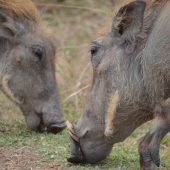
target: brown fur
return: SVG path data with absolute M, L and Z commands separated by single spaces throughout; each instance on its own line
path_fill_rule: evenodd
M 38 12 L 35 6 L 31 0 L 0 0 L 0 10 L 4 10 L 8 15 L 14 18 L 27 18 L 27 19 L 32 21 L 37 22 L 39 17 L 38 14 Z

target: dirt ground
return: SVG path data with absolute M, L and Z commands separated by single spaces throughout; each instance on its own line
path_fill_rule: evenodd
M 63 170 L 67 168 L 65 167 L 63 167 L 55 162 L 49 163 L 50 162 L 46 163 L 42 161 L 45 159 L 34 151 L 24 147 L 19 149 L 13 149 L 15 148 L 10 149 L 0 148 L 0 170 L 55 170 Z M 41 162 L 39 161 L 36 160 L 41 160 Z

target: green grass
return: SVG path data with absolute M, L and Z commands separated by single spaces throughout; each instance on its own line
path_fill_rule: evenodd
M 107 159 L 96 165 L 91 165 L 79 166 L 81 165 L 76 166 L 68 163 L 66 159 L 70 152 L 70 144 L 68 135 L 65 129 L 61 134 L 56 135 L 44 133 L 45 134 L 41 134 L 28 131 L 23 120 L 23 117 L 18 113 L 15 117 L 6 119 L 2 118 L 0 121 L 0 148 L 13 149 L 13 150 L 21 148 L 27 148 L 27 150 L 30 150 L 43 157 L 43 159 L 36 159 L 35 161 L 37 165 L 42 165 L 43 168 L 44 163 L 54 163 L 61 165 L 63 168 L 72 170 L 76 169 L 85 170 L 99 169 L 130 170 L 135 170 L 139 169 L 139 161 L 137 149 L 140 137 L 144 135 L 149 125 L 148 124 L 138 129 L 126 140 L 122 143 L 116 144 L 113 148 L 111 153 Z M 166 137 L 163 142 L 161 148 L 161 153 L 162 159 L 168 166 L 170 162 L 169 141 L 170 137 Z

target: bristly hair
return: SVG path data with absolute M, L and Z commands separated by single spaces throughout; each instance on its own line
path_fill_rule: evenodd
M 113 17 L 115 17 L 119 10 L 124 6 L 136 0 L 119 0 L 114 4 L 113 9 L 112 16 L 111 16 L 112 18 L 111 18 L 108 19 L 109 23 L 106 23 L 104 27 L 100 29 L 97 33 L 98 36 L 105 36 L 107 33 L 109 28 L 111 27 L 112 19 Z M 161 9 L 161 6 L 166 2 L 170 0 L 168 0 L 140 0 L 146 2 L 146 10 L 145 14 L 144 25 L 150 26 L 152 26 L 148 24 L 148 22 L 148 21 L 145 21 L 149 18 L 150 18 L 152 8 L 156 5 L 158 5 L 159 7 L 159 4 Z M 147 22 L 146 24 L 145 22 Z
M 147 7 L 145 8 L 150 8 L 152 6 L 156 4 L 161 4 L 169 0 L 120 0 L 116 3 L 115 4 L 113 8 L 113 16 L 115 16 L 118 12 L 120 8 L 132 2 L 137 1 L 142 1 L 146 2 Z
M 31 0 L 0 0 L 0 10 L 2 10 L 10 16 L 10 17 L 15 18 L 21 18 L 21 19 L 23 18 L 34 22 L 38 22 L 39 18 L 38 12 L 34 4 Z
M 130 62 L 127 64 L 128 63 L 123 64 L 122 68 L 123 70 L 123 66 L 127 66 L 128 64 L 128 68 L 124 67 L 124 74 L 123 72 L 121 76 L 123 77 L 122 80 L 124 80 L 124 83 L 122 83 L 122 87 L 120 84 L 120 93 L 121 91 L 123 92 L 122 96 L 122 100 L 129 104 L 134 103 L 136 106 L 136 103 L 144 103 L 148 100 L 145 98 L 143 98 L 145 102 L 141 101 L 141 97 L 143 93 L 144 90 L 143 89 L 141 79 L 143 82 L 142 77 L 142 69 L 138 71 L 140 72 L 139 77 L 133 75 L 134 73 L 134 67 L 132 66 L 142 63 L 143 58 L 142 57 L 142 52 L 140 52 L 137 57 L 135 54 L 133 60 L 131 55 L 131 60 L 128 60 L 126 56 L 126 60 L 122 61 L 124 62 Z M 149 35 L 152 30 L 154 24 L 162 8 L 167 1 L 170 1 L 168 0 L 147 0 L 145 1 L 147 4 L 144 16 L 143 27 L 140 34 L 137 37 L 138 42 L 137 46 L 140 49 L 136 48 L 136 50 L 142 49 L 143 49 L 145 45 Z M 120 3 L 116 4 L 121 6 L 114 7 L 117 9 L 114 9 L 115 14 L 114 17 L 115 17 L 120 8 L 134 1 L 135 0 L 120 0 Z M 120 60 L 120 58 L 118 58 L 116 62 Z M 135 92 L 135 96 L 130 94 L 134 94 Z M 129 70 L 128 73 L 127 75 L 127 70 Z M 135 77 L 136 79 L 134 80 L 133 78 Z M 129 77 L 127 76 L 128 74 L 129 76 Z M 138 83 L 133 83 L 136 82 Z M 133 89 L 132 87 L 133 84 Z M 140 88 L 140 92 L 139 90 Z

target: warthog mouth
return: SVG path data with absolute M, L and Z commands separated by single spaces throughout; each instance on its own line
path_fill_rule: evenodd
M 55 134 L 61 132 L 64 128 L 65 130 L 66 125 L 64 120 L 59 122 L 52 123 L 48 125 L 44 125 L 46 124 L 44 123 L 42 113 L 39 113 L 37 114 L 40 119 L 40 123 L 38 129 L 37 127 L 37 132 L 43 133 L 44 132 L 52 133 Z
M 47 127 L 47 132 L 54 133 L 55 134 L 61 132 L 66 126 L 64 121 L 62 122 L 57 122 L 52 124 L 48 126 Z
M 67 121 L 66 123 L 68 132 L 69 132 L 71 143 L 71 154 L 67 159 L 68 162 L 75 163 L 83 164 L 86 163 L 85 155 L 83 153 L 80 143 L 79 139 L 75 132 L 74 127 L 72 124 Z

